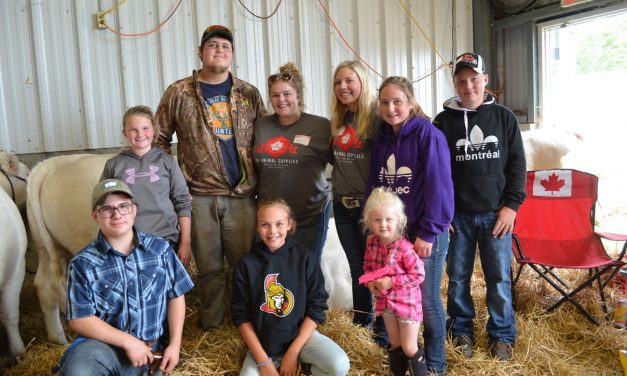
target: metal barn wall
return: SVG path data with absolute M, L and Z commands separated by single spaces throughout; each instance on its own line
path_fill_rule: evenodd
M 534 92 L 529 79 L 533 62 L 529 52 L 534 49 L 531 44 L 533 41 L 529 33 L 533 31 L 532 26 L 525 24 L 497 31 L 495 39 L 496 51 L 495 67 L 493 71 L 497 75 L 492 77 L 491 89 L 495 90 L 498 95 L 499 102 L 511 109 L 514 113 L 520 116 L 520 122 L 524 123 L 528 122 L 529 108 L 529 98 Z
M 105 29 L 97 29 L 95 14 L 117 4 L 114 0 L 6 0 L 0 2 L 0 49 L 5 52 L 0 55 L 0 148 L 20 154 L 83 150 L 117 147 L 121 145 L 121 117 L 125 109 L 133 105 L 144 104 L 156 108 L 162 93 L 170 83 L 187 76 L 200 67 L 197 48 L 202 31 L 209 25 L 219 23 L 234 29 L 235 49 L 232 73 L 256 85 L 267 101 L 265 78 L 289 60 L 300 66 L 306 80 L 305 111 L 329 117 L 332 71 L 340 61 L 355 58 L 325 14 L 323 6 L 345 39 L 373 69 L 370 73 L 372 84 L 378 86 L 383 79 L 379 76 L 404 75 L 417 82 L 415 88 L 418 99 L 427 113 L 433 116 L 440 111 L 442 101 L 454 94 L 449 70 L 445 68 L 428 75 L 460 53 L 472 48 L 472 0 L 283 0 L 274 16 L 264 21 L 253 16 L 236 0 L 183 0 L 175 14 L 158 32 L 142 37 L 121 37 Z M 124 33 L 140 33 L 150 30 L 170 14 L 178 0 L 136 0 L 125 2 L 105 18 L 112 27 Z M 277 0 L 240 0 L 257 15 L 269 15 L 277 4 Z M 421 27 L 432 42 L 437 54 L 417 26 Z

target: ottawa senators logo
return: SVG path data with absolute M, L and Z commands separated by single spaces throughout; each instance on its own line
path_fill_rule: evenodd
M 294 298 L 292 292 L 282 286 L 277 280 L 279 273 L 275 274 L 270 274 L 266 276 L 264 283 L 264 288 L 266 296 L 266 301 L 259 308 L 264 312 L 271 313 L 278 317 L 284 317 L 290 314 L 294 306 Z

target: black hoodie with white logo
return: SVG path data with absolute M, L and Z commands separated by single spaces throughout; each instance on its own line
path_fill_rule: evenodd
M 231 304 L 233 325 L 238 326 L 247 322 L 252 323 L 257 336 L 264 349 L 270 357 L 282 356 L 299 333 L 299 329 L 306 315 L 318 324 L 324 323 L 326 315 L 328 294 L 325 289 L 325 282 L 320 265 L 313 252 L 299 246 L 288 236 L 285 245 L 272 252 L 260 241 L 256 242 L 249 253 L 242 257 L 233 272 L 233 284 Z
M 455 208 L 457 212 L 486 212 L 499 210 L 504 205 L 516 211 L 526 196 L 525 188 L 526 180 L 526 163 L 522 137 L 514 114 L 507 108 L 496 103 L 493 96 L 486 92 L 483 104 L 475 110 L 462 108 L 458 97 L 451 98 L 444 103 L 444 111 L 438 114 L 432 123 L 446 135 L 450 151 L 452 175 L 455 193 Z

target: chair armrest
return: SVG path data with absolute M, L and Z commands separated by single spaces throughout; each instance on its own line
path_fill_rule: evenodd
M 605 239 L 615 241 L 627 241 L 627 234 L 619 234 L 604 232 L 595 232 L 595 234 Z
M 619 241 L 617 242 L 623 241 L 624 243 L 622 250 L 618 257 L 617 256 L 616 261 L 621 261 L 625 255 L 625 254 L 627 250 L 627 235 L 623 234 L 619 234 L 603 232 L 595 232 L 596 235 L 604 239 L 614 241 Z

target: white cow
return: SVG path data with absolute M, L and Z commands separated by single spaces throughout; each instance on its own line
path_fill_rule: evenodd
M 38 253 L 39 263 L 34 282 L 43 313 L 49 339 L 59 343 L 67 343 L 59 315 L 59 306 L 65 311 L 66 293 L 66 272 L 68 262 L 72 255 L 94 239 L 97 233 L 97 226 L 91 218 L 90 202 L 92 189 L 99 179 L 105 163 L 113 155 L 76 154 L 49 158 L 38 164 L 30 174 L 28 186 L 27 212 L 31 234 L 32 246 Z
M 9 353 L 13 356 L 24 353 L 25 349 L 18 328 L 20 295 L 25 273 L 25 256 L 27 241 L 25 228 L 20 214 L 12 198 L 2 190 L 0 190 L 0 240 L 0 287 L 0 320 L 7 331 L 9 346 Z
M 96 236 L 97 228 L 90 216 L 90 203 L 91 191 L 99 178 L 105 163 L 112 155 L 78 154 L 49 158 L 36 166 L 30 174 L 28 186 L 27 212 L 31 231 L 32 247 L 37 250 L 39 257 L 39 265 L 35 279 L 35 283 L 43 313 L 49 338 L 55 342 L 66 343 L 66 339 L 60 319 L 59 308 L 65 310 L 66 294 L 66 276 L 67 264 L 73 253 L 81 249 Z M 329 306 L 343 308 L 352 308 L 352 295 L 350 275 L 348 263 L 339 241 L 333 220 L 329 224 L 329 231 L 322 258 L 322 266 L 329 295 Z
M 27 166 L 19 161 L 17 157 L 13 154 L 3 150 L 0 150 L 0 186 L 15 202 L 19 210 L 21 211 L 25 208 L 26 196 L 26 180 L 30 171 Z
M 340 242 L 336 229 L 334 218 L 330 218 L 327 236 L 322 255 L 321 266 L 325 279 L 325 287 L 329 295 L 328 303 L 330 307 L 345 309 L 352 309 L 352 285 L 349 266 L 347 259 Z
M 522 132 L 528 171 L 533 170 L 537 170 L 559 168 L 565 167 L 570 168 L 582 168 L 581 163 L 574 158 L 577 154 L 581 154 L 580 150 L 583 146 L 583 141 L 581 136 L 573 132 L 554 128 L 542 128 L 537 130 Z

